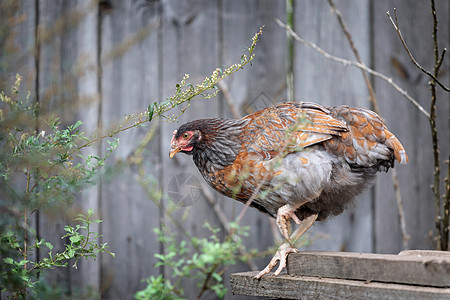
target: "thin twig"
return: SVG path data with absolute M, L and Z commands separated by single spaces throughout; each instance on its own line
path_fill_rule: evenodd
M 234 118 L 238 119 L 242 117 L 239 112 L 239 110 L 235 104 L 235 103 L 233 100 L 227 84 L 223 81 L 222 81 L 217 84 L 220 89 L 222 92 L 229 108 Z
M 450 92 L 450 88 L 447 87 L 443 84 L 436 78 L 437 74 L 433 74 L 422 67 L 413 56 L 406 43 L 403 37 L 399 27 L 396 10 L 394 7 L 394 14 L 395 22 L 391 16 L 389 11 L 387 12 L 386 13 L 394 28 L 401 42 L 407 53 L 414 65 L 424 73 L 430 77 L 443 89 L 448 92 Z M 434 8 L 433 13 L 433 19 L 436 20 L 436 11 Z M 441 56 L 442 58 L 446 50 L 445 48 Z M 437 22 L 434 23 L 437 24 Z
M 388 83 L 403 96 L 415 106 L 419 109 L 419 111 L 423 114 L 429 119 L 430 115 L 419 103 L 397 84 L 391 78 L 368 67 L 365 64 L 341 58 L 330 54 L 316 45 L 315 43 L 309 42 L 303 39 L 288 26 L 278 19 L 276 19 L 277 24 L 281 27 L 285 29 L 295 40 L 305 45 L 310 47 L 319 53 L 323 56 L 331 60 L 342 64 L 345 66 L 353 66 L 361 69 L 376 77 L 380 78 Z
M 408 249 L 408 241 L 410 237 L 406 230 L 406 226 L 405 215 L 403 207 L 403 203 L 400 190 L 398 177 L 397 173 L 394 168 L 391 173 L 396 199 L 400 224 L 400 229 L 401 227 L 403 250 Z M 338 19 L 340 25 L 346 36 L 352 50 L 359 64 L 363 64 L 358 51 L 354 43 L 351 35 L 345 23 L 341 13 L 337 8 L 333 0 L 327 0 L 334 11 Z M 370 98 L 374 111 L 378 114 L 381 112 L 376 98 L 372 84 L 364 70 L 361 70 L 367 87 L 369 92 Z
M 406 224 L 404 212 L 403 203 L 400 191 L 399 186 L 398 176 L 395 168 L 394 167 L 391 171 L 392 174 L 393 184 L 395 192 L 396 199 L 400 223 L 400 226 L 402 234 L 402 238 L 403 250 L 409 249 L 408 248 L 408 242 L 410 238 L 409 234 L 407 234 L 406 228 Z

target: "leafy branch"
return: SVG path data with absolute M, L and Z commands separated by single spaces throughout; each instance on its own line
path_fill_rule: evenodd
M 26 250 L 21 247 L 16 234 L 11 228 L 0 234 L 0 239 L 3 245 L 6 245 L 12 249 L 16 249 L 22 256 L 15 259 L 12 255 L 3 258 L 4 267 L 9 275 L 7 276 L 18 278 L 21 282 L 20 284 L 24 287 L 32 288 L 39 281 L 35 276 L 39 270 L 52 269 L 56 267 L 67 267 L 69 261 L 75 259 L 72 267 L 77 268 L 77 263 L 80 258 L 88 259 L 89 258 L 96 258 L 99 253 L 108 253 L 114 257 L 114 253 L 109 251 L 107 243 L 98 244 L 97 240 L 101 237 L 98 233 L 91 231 L 91 224 L 102 222 L 98 219 L 92 220 L 94 212 L 91 208 L 86 215 L 82 214 L 78 214 L 78 216 L 73 220 L 79 223 L 74 226 L 66 225 L 64 229 L 67 233 L 61 238 L 67 240 L 64 251 L 55 253 L 52 252 L 53 246 L 50 242 L 46 242 L 44 239 L 36 240 L 34 244 L 27 249 L 28 253 L 45 247 L 49 249 L 48 257 L 35 261 L 28 260 L 24 254 Z M 25 295 L 25 292 L 20 290 L 15 292 L 19 295 Z M 27 264 L 33 265 L 30 269 L 26 268 Z M 1 276 L 6 277 L 2 270 Z
M 176 84 L 174 95 L 171 96 L 160 102 L 155 102 L 149 105 L 146 111 L 137 115 L 132 114 L 128 115 L 124 123 L 120 124 L 117 128 L 108 134 L 102 136 L 91 140 L 80 146 L 72 152 L 78 151 L 102 139 L 113 136 L 121 132 L 137 127 L 144 126 L 146 122 L 150 122 L 156 117 L 162 117 L 171 122 L 175 121 L 178 117 L 182 115 L 190 105 L 192 100 L 206 100 L 215 97 L 219 91 L 218 84 L 223 80 L 241 69 L 252 61 L 255 56 L 254 50 L 264 27 L 263 25 L 256 34 L 251 39 L 252 43 L 247 49 L 247 53 L 242 55 L 239 62 L 225 68 L 220 67 L 215 69 L 210 76 L 206 77 L 201 83 L 194 85 L 188 82 L 189 74 L 185 74 L 180 83 Z M 174 113 L 170 115 L 166 115 L 167 112 L 181 105 L 188 104 L 180 109 L 179 113 Z M 126 124 L 132 121 L 131 125 Z
M 168 234 L 166 230 L 154 229 L 160 242 L 166 246 L 166 252 L 163 254 L 154 254 L 159 261 L 155 267 L 164 266 L 170 269 L 172 279 L 166 278 L 152 276 L 144 280 L 148 283 L 146 288 L 136 293 L 135 298 L 139 300 L 154 299 L 183 299 L 184 291 L 181 285 L 181 280 L 188 278 L 196 279 L 200 290 L 196 299 L 200 299 L 206 291 L 213 290 L 218 297 L 223 298 L 227 292 L 222 277 L 224 269 L 220 267 L 235 264 L 238 257 L 236 254 L 242 246 L 242 241 L 241 236 L 247 236 L 249 228 L 240 226 L 234 223 L 230 224 L 236 231 L 234 240 L 228 238 L 221 242 L 218 236 L 220 231 L 206 223 L 205 226 L 211 233 L 210 237 L 206 238 L 198 238 L 194 237 L 189 240 L 199 251 L 194 253 L 190 251 L 185 240 L 178 242 L 173 234 Z
M 107 250 L 107 243 L 99 244 L 98 239 L 102 236 L 91 230 L 91 224 L 102 222 L 98 220 L 92 220 L 93 211 L 89 210 L 86 216 L 81 214 L 74 220 L 78 223 L 75 227 L 65 226 L 65 233 L 62 238 L 68 240 L 63 252 L 54 253 L 52 244 L 41 239 L 30 224 L 30 216 L 39 209 L 48 209 L 71 203 L 83 188 L 90 184 L 95 183 L 100 173 L 100 168 L 105 165 L 105 161 L 117 145 L 117 140 L 108 141 L 109 147 L 103 156 L 92 155 L 84 156 L 80 153 L 73 155 L 79 144 L 89 139 L 80 130 L 82 121 L 61 129 L 58 118 L 52 117 L 42 121 L 49 127 L 36 133 L 36 122 L 38 106 L 30 100 L 30 94 L 24 99 L 18 96 L 22 77 L 17 75 L 10 95 L 0 92 L 0 168 L 0 192 L 3 196 L 0 205 L 2 216 L 0 223 L 0 249 L 1 253 L 0 268 L 0 288 L 11 293 L 11 298 L 22 298 L 29 294 L 36 292 L 35 285 L 44 284 L 39 274 L 44 270 L 67 266 L 70 260 L 74 259 L 73 267 L 76 268 L 79 258 L 96 258 L 98 254 L 105 252 L 114 255 Z M 47 257 L 40 259 L 39 255 L 31 256 L 32 252 L 42 253 L 44 247 L 50 250 Z M 22 186 L 16 182 L 23 182 Z
M 94 213 L 93 209 L 89 209 L 86 215 L 82 214 L 78 214 L 74 221 L 78 222 L 75 227 L 68 225 L 64 226 L 65 235 L 60 238 L 62 239 L 66 239 L 70 242 L 64 246 L 65 248 L 63 252 L 52 254 L 53 245 L 42 240 L 36 241 L 34 246 L 32 248 L 40 249 L 41 245 L 45 245 L 50 251 L 47 258 L 44 258 L 40 261 L 34 262 L 31 270 L 44 269 L 50 269 L 56 267 L 66 267 L 69 259 L 76 259 L 72 266 L 77 270 L 77 264 L 80 258 L 96 258 L 98 254 L 104 252 L 109 253 L 112 257 L 116 257 L 114 253 L 107 250 L 107 243 L 98 244 L 97 241 L 102 235 L 98 234 L 97 232 L 91 231 L 91 224 L 95 223 L 98 224 L 103 221 L 99 219 L 91 220 Z

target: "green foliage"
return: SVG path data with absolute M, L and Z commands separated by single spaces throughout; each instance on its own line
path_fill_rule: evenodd
M 139 300 L 155 299 L 156 300 L 178 300 L 185 299 L 177 295 L 179 293 L 174 287 L 171 283 L 170 280 L 166 280 L 163 276 L 164 275 L 160 275 L 156 277 L 152 276 L 146 279 L 147 287 L 143 290 L 140 291 L 135 294 L 135 298 Z
M 56 267 L 67 267 L 69 260 L 74 260 L 72 267 L 77 268 L 77 263 L 80 258 L 96 258 L 98 254 L 104 252 L 108 253 L 114 257 L 114 253 L 107 250 L 108 247 L 106 243 L 98 244 L 97 239 L 102 236 L 90 230 L 91 223 L 100 223 L 102 220 L 91 220 L 94 210 L 89 210 L 87 215 L 79 214 L 74 220 L 79 223 L 74 227 L 67 225 L 64 229 L 67 233 L 61 238 L 66 240 L 65 248 L 63 252 L 52 253 L 53 245 L 43 239 L 39 240 L 36 239 L 33 245 L 28 248 L 28 256 L 33 250 L 45 247 L 49 250 L 48 256 L 36 261 L 29 260 L 21 254 L 14 257 L 5 257 L 3 260 L 2 270 L 0 274 L 0 278 L 7 288 L 11 281 L 14 281 L 15 289 L 8 289 L 12 291 L 19 290 L 22 295 L 25 288 L 34 288 L 38 281 L 37 272 L 47 269 L 52 269 Z M 4 233 L 0 233 L 0 238 L 3 245 L 8 245 L 10 249 L 22 253 L 22 249 L 18 240 L 14 232 L 10 230 Z M 28 264 L 31 268 L 26 268 Z M 43 283 L 39 283 L 41 287 Z
M 99 253 L 107 252 L 112 255 L 107 249 L 107 244 L 98 244 L 99 234 L 91 230 L 91 224 L 102 222 L 91 218 L 95 212 L 88 210 L 87 215 L 79 214 L 74 220 L 77 224 L 73 227 L 68 225 L 64 227 L 65 233 L 62 237 L 66 243 L 63 251 L 54 253 L 52 244 L 37 237 L 29 221 L 30 217 L 39 209 L 58 209 L 71 203 L 85 187 L 97 181 L 100 168 L 105 165 L 106 158 L 117 146 L 118 140 L 110 141 L 108 150 L 103 157 L 93 155 L 83 156 L 79 147 L 88 139 L 80 129 L 82 125 L 81 121 L 62 129 L 58 118 L 52 117 L 45 119 L 39 116 L 39 107 L 30 100 L 30 94 L 24 100 L 19 97 L 21 78 L 18 74 L 10 95 L 0 92 L 0 175 L 0 210 L 2 214 L 0 221 L 0 283 L 1 289 L 9 292 L 13 298 L 21 298 L 35 294 L 36 283 L 43 288 L 37 272 L 58 267 L 66 267 L 71 260 L 75 262 L 71 265 L 76 268 L 79 258 L 96 258 Z M 44 248 L 49 250 L 48 256 L 37 260 L 31 259 L 36 251 L 43 253 Z M 37 122 L 45 124 L 41 132 L 36 132 Z
M 33 269 L 49 269 L 58 266 L 66 267 L 70 259 L 74 258 L 75 260 L 72 267 L 77 268 L 77 263 L 80 258 L 96 258 L 98 253 L 106 252 L 115 257 L 114 253 L 107 250 L 108 247 L 106 243 L 98 244 L 97 240 L 102 236 L 97 233 L 92 231 L 90 225 L 93 223 L 100 223 L 103 221 L 98 219 L 94 220 L 91 219 L 94 213 L 93 209 L 89 209 L 87 215 L 80 214 L 73 220 L 80 223 L 73 227 L 67 224 L 64 228 L 66 234 L 60 238 L 65 239 L 67 238 L 69 243 L 66 244 L 63 252 L 52 254 L 52 245 L 42 240 L 35 242 L 34 248 L 39 248 L 44 244 L 50 251 L 47 257 L 39 261 L 33 263 Z
M 227 293 L 222 276 L 225 266 L 234 265 L 238 259 L 244 260 L 239 253 L 239 249 L 243 247 L 241 237 L 248 235 L 249 227 L 241 227 L 232 222 L 231 227 L 235 230 L 233 239 L 229 236 L 222 241 L 219 239 L 220 230 L 212 227 L 206 222 L 205 227 L 210 230 L 211 234 L 208 238 L 202 238 L 192 237 L 189 241 L 191 247 L 188 247 L 186 240 L 179 242 L 176 241 L 176 236 L 168 234 L 166 231 L 155 228 L 154 231 L 158 236 L 159 241 L 164 244 L 166 250 L 164 254 L 154 254 L 159 261 L 155 267 L 164 266 L 169 269 L 172 277 L 168 278 L 161 275 L 157 277 L 152 276 L 146 279 L 147 287 L 135 294 L 135 298 L 139 300 L 152 299 L 184 299 L 184 291 L 181 286 L 181 280 L 191 279 L 198 283 L 199 293 L 199 299 L 203 293 L 209 290 L 213 291 L 218 297 L 223 298 Z

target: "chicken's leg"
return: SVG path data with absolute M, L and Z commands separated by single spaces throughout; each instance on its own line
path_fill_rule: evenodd
M 317 213 L 306 218 L 300 222 L 300 225 L 291 236 L 288 240 L 281 245 L 274 256 L 266 267 L 253 278 L 259 279 L 263 276 L 269 273 L 275 266 L 279 261 L 279 266 L 273 275 L 277 276 L 285 268 L 286 264 L 286 260 L 289 253 L 294 253 L 299 251 L 294 247 L 295 242 L 309 229 L 317 218 Z

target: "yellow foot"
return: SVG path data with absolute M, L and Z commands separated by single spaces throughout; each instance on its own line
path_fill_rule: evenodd
M 295 253 L 299 251 L 287 242 L 286 242 L 280 246 L 268 265 L 260 272 L 253 278 L 255 279 L 259 279 L 263 276 L 269 273 L 276 265 L 279 261 L 279 265 L 277 269 L 273 274 L 275 276 L 279 275 L 280 273 L 286 266 L 287 257 L 289 253 Z
M 288 242 L 289 240 L 290 231 L 291 227 L 290 220 L 291 218 L 296 224 L 300 224 L 301 222 L 295 213 L 297 207 L 291 206 L 290 204 L 286 204 L 278 209 L 276 218 L 276 222 L 279 229 L 281 233 Z

